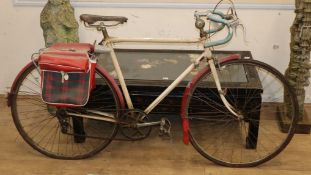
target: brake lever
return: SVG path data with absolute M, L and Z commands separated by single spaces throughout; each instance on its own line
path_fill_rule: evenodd
M 243 39 L 245 43 L 249 43 L 247 39 L 246 30 L 245 26 L 242 24 L 240 19 L 238 18 L 234 20 L 230 23 L 230 25 L 232 28 L 236 36 L 237 34 L 237 30 L 240 26 L 243 32 Z
M 249 43 L 248 39 L 247 41 L 246 29 L 244 25 L 243 24 L 239 24 L 241 25 L 237 26 L 238 28 L 240 26 L 242 28 L 243 34 L 243 39 L 245 43 Z

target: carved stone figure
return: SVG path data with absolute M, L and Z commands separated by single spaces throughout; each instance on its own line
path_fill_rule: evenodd
M 48 0 L 48 1 L 43 10 L 41 13 L 40 23 L 43 30 L 43 34 L 45 39 L 45 43 L 46 47 L 48 47 L 55 43 L 79 42 L 78 32 L 78 28 L 79 26 L 74 16 L 74 9 L 71 5 L 69 0 Z
M 298 99 L 299 107 L 299 116 L 302 121 L 304 115 L 305 87 L 309 86 L 310 82 L 309 80 L 310 76 L 310 67 L 311 69 L 310 60 L 310 55 L 311 33 L 311 0 L 296 0 L 296 11 L 295 9 L 296 16 L 295 20 L 291 28 L 291 51 L 289 67 L 286 71 L 286 77 L 294 88 Z

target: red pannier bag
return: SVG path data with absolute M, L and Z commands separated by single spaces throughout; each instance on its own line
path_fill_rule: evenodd
M 41 52 L 39 56 L 38 63 L 40 70 L 41 76 L 41 80 L 42 100 L 46 103 L 50 105 L 58 106 L 63 107 L 77 107 L 86 105 L 90 96 L 91 90 L 95 88 L 95 74 L 96 60 L 90 57 L 93 51 L 93 46 L 89 44 L 77 43 L 68 43 L 64 44 L 56 44 L 48 48 Z

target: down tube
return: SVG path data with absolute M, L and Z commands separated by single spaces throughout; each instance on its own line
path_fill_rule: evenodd
M 161 93 L 161 95 L 156 98 L 145 110 L 144 112 L 147 114 L 149 114 L 164 98 L 180 83 L 195 67 L 195 63 L 193 63 L 181 74 L 176 79 L 165 91 Z M 200 60 L 204 57 L 205 53 L 204 53 L 197 59 L 198 61 Z

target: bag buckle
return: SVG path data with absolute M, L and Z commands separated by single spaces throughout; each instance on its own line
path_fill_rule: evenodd
M 65 80 L 66 82 L 69 78 L 69 76 L 66 72 L 62 71 L 60 72 L 62 77 L 61 80 L 61 81 L 63 84 Z

